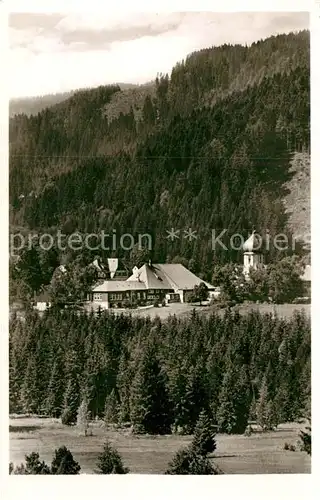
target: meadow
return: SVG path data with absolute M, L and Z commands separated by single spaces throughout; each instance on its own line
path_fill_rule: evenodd
M 176 435 L 166 436 L 150 436 L 146 435 L 138 436 L 131 434 L 129 429 L 116 430 L 106 428 L 102 422 L 93 422 L 90 426 L 93 435 L 85 437 L 77 427 L 62 426 L 58 419 L 34 417 L 24 417 L 14 418 L 9 419 L 10 429 L 10 460 L 16 465 L 24 461 L 24 455 L 35 451 L 39 452 L 41 458 L 50 464 L 55 449 L 63 445 L 67 446 L 72 452 L 74 457 L 80 464 L 82 474 L 94 474 L 97 458 L 102 449 L 103 443 L 108 438 L 122 456 L 125 465 L 129 467 L 131 473 L 140 474 L 163 474 L 177 450 L 188 445 L 193 437 Z M 296 446 L 297 451 L 283 450 L 285 442 L 290 444 L 297 445 L 301 424 L 282 424 L 274 431 L 262 433 L 254 432 L 250 436 L 217 434 L 217 449 L 211 458 L 225 474 L 244 474 L 311 473 L 311 460 L 307 454 L 298 450 Z
M 205 314 L 210 314 L 213 312 L 223 315 L 225 313 L 225 309 L 218 309 L 217 307 L 213 306 L 184 303 L 173 303 L 166 307 L 154 307 L 146 309 L 134 310 L 121 310 L 122 313 L 127 312 L 134 315 L 138 315 L 144 317 L 148 316 L 153 319 L 158 316 L 162 321 L 171 315 L 175 315 L 179 317 L 189 315 L 194 308 L 198 312 Z M 311 306 L 308 304 L 276 304 L 274 305 L 266 303 L 257 304 L 253 303 L 246 303 L 235 306 L 233 310 L 238 310 L 240 314 L 247 314 L 251 311 L 259 312 L 262 314 L 276 314 L 279 318 L 290 319 L 296 311 L 304 312 L 309 318 L 311 314 Z M 117 313 L 117 309 L 111 310 Z

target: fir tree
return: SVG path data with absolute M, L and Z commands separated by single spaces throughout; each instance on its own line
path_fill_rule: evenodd
M 243 433 L 247 427 L 251 402 L 249 392 L 249 383 L 243 367 L 232 366 L 229 359 L 226 366 L 226 372 L 223 381 L 221 391 L 219 397 L 219 407 L 216 415 L 218 427 L 220 432 L 233 433 Z
M 301 450 L 307 452 L 308 455 L 311 455 L 311 428 L 309 425 L 304 432 L 303 429 L 300 433 L 300 438 L 302 443 Z
M 71 452 L 64 446 L 63 446 L 56 450 L 55 449 L 55 454 L 51 466 L 51 474 L 65 474 L 72 475 L 79 474 L 81 469 L 79 464 L 75 461 Z
M 109 395 L 107 397 L 105 403 L 104 420 L 106 424 L 113 424 L 118 422 L 118 418 L 119 408 L 118 402 L 114 388 Z
M 205 455 L 212 452 L 216 449 L 216 445 L 215 436 L 216 435 L 215 430 L 216 426 L 213 424 L 212 419 L 208 416 L 207 412 L 203 410 L 200 414 L 198 421 L 195 428 L 193 441 L 192 442 L 192 447 L 200 454 Z
M 144 352 L 132 384 L 131 395 L 131 419 L 135 432 L 144 432 L 152 434 L 166 434 L 171 432 L 172 414 L 172 410 L 166 385 L 165 377 L 153 348 L 147 345 Z
M 77 412 L 79 405 L 79 397 L 80 399 L 79 390 L 79 386 L 76 378 L 70 378 L 67 385 L 64 397 L 64 406 L 62 416 L 62 422 L 67 425 L 75 423 L 77 418 Z
M 13 413 L 21 411 L 20 393 L 21 387 L 21 374 L 19 371 L 17 360 L 14 353 L 9 352 L 9 357 L 9 413 Z M 27 389 L 25 386 L 25 392 Z
M 257 402 L 256 408 L 256 412 L 257 422 L 261 427 L 264 431 L 273 429 L 275 423 L 275 419 L 272 402 L 269 398 L 268 391 L 268 386 L 267 382 L 266 377 L 264 377 L 260 391 L 259 398 Z
M 23 383 L 21 389 L 20 395 L 22 408 L 24 412 L 29 413 L 35 413 L 37 409 L 38 405 L 37 377 L 37 371 L 35 359 L 34 354 L 30 352 L 30 357 L 28 363 Z
M 129 472 L 128 468 L 124 467 L 121 457 L 117 450 L 107 441 L 104 446 L 103 451 L 98 458 L 97 466 L 99 473 L 104 474 L 125 474 Z
M 48 392 L 45 404 L 46 413 L 50 416 L 57 418 L 61 415 L 63 406 L 64 388 L 63 367 L 59 356 L 54 362 L 52 369 L 50 380 L 48 388 Z
M 201 453 L 197 453 L 196 450 L 191 448 L 179 450 L 176 454 L 172 460 L 168 465 L 168 468 L 165 474 L 172 475 L 215 475 L 219 473 L 211 464 L 206 456 Z
M 29 455 L 25 455 L 25 463 L 26 464 L 22 463 L 18 466 L 14 467 L 12 461 L 9 465 L 9 474 L 20 475 L 38 475 L 51 474 L 51 471 L 47 464 L 43 460 L 41 463 L 38 453 L 34 452 Z
M 44 461 L 41 462 L 39 458 L 39 454 L 34 452 L 29 455 L 26 455 L 26 464 L 25 471 L 26 469 L 26 474 L 51 474 L 51 473 L 50 469 Z
M 83 399 L 78 409 L 77 416 L 77 425 L 80 431 L 83 432 L 86 437 L 87 433 L 89 425 L 89 417 L 88 404 L 86 399 Z

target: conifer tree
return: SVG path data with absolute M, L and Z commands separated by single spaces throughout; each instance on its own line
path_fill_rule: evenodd
M 88 404 L 86 399 L 83 399 L 78 409 L 77 416 L 77 425 L 80 431 L 83 432 L 86 437 L 87 433 L 89 425 L 89 417 L 90 415 L 88 409 Z
M 104 420 L 106 424 L 113 424 L 118 422 L 119 407 L 118 402 L 114 388 L 109 395 L 107 397 L 105 403 Z
M 216 443 L 215 439 L 216 431 L 215 433 L 216 426 L 213 425 L 213 420 L 209 416 L 207 412 L 203 410 L 200 414 L 198 421 L 195 428 L 193 441 L 192 442 L 192 447 L 199 453 L 203 455 L 213 452 L 216 448 Z
M 130 401 L 131 379 L 132 381 L 131 373 L 129 369 L 127 360 L 126 356 L 123 352 L 120 357 L 119 365 L 116 384 L 119 397 L 120 401 L 119 406 L 119 421 L 123 423 L 130 420 Z
M 133 380 L 131 392 L 130 415 L 134 430 L 137 433 L 144 432 L 152 434 L 166 434 L 171 432 L 172 414 L 172 409 L 166 385 L 165 375 L 161 368 L 154 349 L 152 346 L 148 345 L 145 349 Z
M 113 447 L 108 440 L 104 445 L 103 452 L 99 455 L 98 459 L 97 466 L 99 473 L 104 474 L 125 474 L 129 472 L 128 468 L 124 467 L 121 457 L 117 450 Z
M 77 412 L 79 405 L 80 394 L 79 393 L 79 386 L 76 378 L 70 377 L 68 383 L 64 396 L 64 404 L 62 416 L 62 423 L 69 425 L 75 423 L 77 418 Z
M 11 413 L 18 412 L 21 408 L 20 396 L 21 386 L 21 374 L 19 371 L 17 359 L 14 352 L 10 352 L 9 355 L 9 412 Z
M 29 455 L 26 455 L 25 459 L 26 459 L 25 473 L 28 474 L 51 474 L 50 468 L 48 466 L 43 460 L 41 463 L 38 453 L 33 452 Z
M 79 474 L 81 469 L 79 464 L 75 461 L 71 452 L 64 446 L 63 446 L 56 450 L 55 449 L 55 454 L 51 466 L 51 474 L 57 474 L 74 475 Z
M 196 452 L 196 450 L 191 447 L 179 450 L 175 455 L 172 460 L 168 465 L 168 468 L 165 474 L 170 475 L 214 475 L 218 474 L 217 470 L 212 466 L 207 457 L 202 454 Z
M 300 435 L 300 437 L 299 435 L 302 444 L 301 449 L 303 451 L 307 452 L 308 455 L 311 455 L 311 446 L 312 442 L 311 435 L 311 423 L 309 418 L 310 425 L 306 427 L 306 430 L 301 430 Z
M 20 395 L 22 408 L 24 412 L 29 413 L 35 413 L 37 409 L 38 405 L 37 378 L 37 371 L 35 359 L 34 354 L 30 352 L 30 355 L 24 379 L 21 389 Z
M 56 418 L 60 416 L 63 408 L 64 386 L 63 368 L 59 355 L 53 364 L 48 390 L 47 396 L 45 404 L 46 411 L 48 415 Z
M 192 434 L 193 432 L 201 410 L 207 403 L 205 391 L 203 385 L 203 379 L 202 370 L 197 366 L 190 368 L 186 384 L 184 399 L 184 403 L 181 409 L 183 410 L 184 418 L 184 423 L 181 423 L 185 433 Z
M 224 376 L 221 391 L 219 397 L 219 407 L 217 411 L 217 421 L 220 432 L 233 433 L 243 433 L 247 426 L 251 402 L 249 392 L 249 383 L 247 378 L 245 375 L 245 370 L 236 366 L 232 366 L 229 359 L 226 368 L 226 372 Z
M 264 378 L 261 387 L 258 402 L 257 400 L 256 411 L 257 422 L 263 430 L 270 430 L 273 428 L 276 421 L 273 408 L 272 402 L 270 399 L 269 401 L 268 384 L 265 376 Z

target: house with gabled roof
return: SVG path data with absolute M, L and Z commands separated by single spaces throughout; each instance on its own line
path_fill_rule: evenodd
M 163 301 L 170 302 L 185 302 L 187 292 L 192 292 L 195 286 L 204 282 L 210 292 L 214 293 L 215 287 L 199 278 L 181 264 L 154 264 L 150 262 L 138 268 L 134 267 L 132 271 L 132 275 L 125 281 L 111 280 L 107 280 L 93 288 L 88 300 L 100 305 L 102 308 L 121 307 L 124 303 L 133 302 L 144 304 L 150 304 Z
M 48 291 L 45 287 L 43 290 L 41 290 L 39 294 L 34 297 L 33 308 L 41 312 L 46 310 L 51 307 L 51 301 L 50 296 Z

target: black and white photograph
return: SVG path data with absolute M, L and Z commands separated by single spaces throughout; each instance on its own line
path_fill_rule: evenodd
M 311 474 L 311 241 L 310 13 L 277 11 L 193 12 L 116 12 L 112 10 L 29 12 L 26 0 L 25 11 L 8 13 L 9 149 L 8 153 L 9 285 L 8 374 L 9 394 L 9 475 L 267 475 Z

